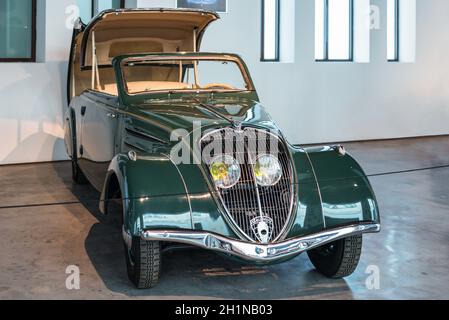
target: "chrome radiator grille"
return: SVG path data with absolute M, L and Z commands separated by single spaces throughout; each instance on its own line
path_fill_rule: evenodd
M 271 231 L 268 243 L 276 242 L 283 236 L 290 219 L 294 204 L 294 195 L 295 191 L 293 177 L 293 168 L 286 147 L 279 138 L 264 131 L 248 128 L 243 131 L 236 131 L 229 128 L 206 135 L 201 141 L 201 150 L 214 141 L 221 141 L 223 153 L 229 154 L 240 161 L 241 177 L 238 183 L 230 189 L 216 189 L 227 213 L 237 228 L 250 240 L 256 242 L 261 242 L 260 238 L 252 225 L 257 218 L 262 216 L 269 218 Z M 276 185 L 268 187 L 259 186 L 255 179 L 253 164 L 257 156 L 266 153 L 273 154 L 277 156 L 282 168 L 282 178 Z M 213 150 L 208 157 L 218 156 Z

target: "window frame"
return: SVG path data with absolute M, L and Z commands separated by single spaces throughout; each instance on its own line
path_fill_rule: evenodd
M 90 19 L 93 19 L 99 13 L 95 14 L 96 5 L 95 1 L 97 0 L 91 0 L 91 15 Z M 122 9 L 125 8 L 126 2 L 126 0 L 120 0 L 120 8 L 116 8 L 118 9 Z M 85 22 L 88 23 L 88 22 L 89 21 Z M 98 6 L 98 3 L 97 4 Z
M 8 63 L 21 62 L 26 62 L 33 63 L 37 61 L 36 58 L 36 49 L 37 27 L 37 0 L 31 0 L 32 5 L 32 9 L 31 14 L 32 15 L 31 30 L 32 34 L 31 35 L 31 56 L 26 58 L 24 57 L 20 58 L 14 57 L 16 58 L 10 58 L 0 57 L 0 63 L 4 63 L 4 62 Z
M 324 23 L 323 32 L 324 32 L 323 39 L 323 53 L 324 57 L 321 59 L 315 59 L 316 62 L 354 62 L 354 0 L 349 0 L 349 55 L 348 59 L 329 59 L 329 0 L 324 0 Z
M 387 61 L 390 62 L 399 62 L 400 60 L 400 8 L 400 0 L 391 0 L 389 1 L 394 1 L 394 16 L 395 20 L 394 31 L 394 38 L 395 36 L 394 43 L 394 57 L 395 58 L 391 59 L 387 57 Z
M 269 59 L 265 58 L 265 0 L 261 0 L 261 58 L 260 62 L 280 62 L 280 23 L 281 7 L 280 0 L 275 0 L 276 4 L 275 29 L 276 27 L 275 34 L 275 59 Z

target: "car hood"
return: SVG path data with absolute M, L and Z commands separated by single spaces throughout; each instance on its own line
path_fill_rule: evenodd
M 131 117 L 128 125 L 146 133 L 168 142 L 172 133 L 176 130 L 181 133 L 190 133 L 195 130 L 201 128 L 203 132 L 208 129 L 217 129 L 225 127 L 251 126 L 266 129 L 279 134 L 279 130 L 263 106 L 258 102 L 249 99 L 241 98 L 226 98 L 210 99 L 189 97 L 189 98 L 144 101 L 140 103 L 129 106 L 127 112 Z

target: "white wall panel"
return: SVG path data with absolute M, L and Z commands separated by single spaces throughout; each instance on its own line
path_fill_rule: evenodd
M 296 0 L 295 11 L 294 60 L 290 63 L 260 63 L 260 15 L 261 9 L 259 0 L 229 0 L 229 13 L 221 15 L 222 20 L 212 25 L 203 42 L 203 51 L 238 52 L 248 63 L 262 101 L 293 143 L 314 143 L 449 134 L 449 73 L 446 67 L 449 54 L 449 43 L 441 39 L 447 39 L 449 0 L 416 0 L 416 63 L 387 63 L 386 58 L 386 0 L 372 0 L 371 4 L 379 6 L 381 14 L 380 30 L 372 31 L 370 37 L 370 63 L 315 63 L 314 58 L 314 0 Z M 65 27 L 67 6 L 73 4 L 76 0 L 46 0 L 45 56 L 41 63 L 0 63 L 0 164 L 58 160 L 66 159 L 62 131 L 63 113 L 66 106 L 65 97 L 67 62 L 72 31 Z M 143 7 L 155 6 L 159 7 L 174 6 L 174 0 L 133 0 Z

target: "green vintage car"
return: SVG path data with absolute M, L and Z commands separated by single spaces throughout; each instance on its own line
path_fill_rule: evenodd
M 156 284 L 160 270 L 162 253 L 173 246 L 198 247 L 254 264 L 271 264 L 287 261 L 306 251 L 317 270 L 328 277 L 339 278 L 352 274 L 358 264 L 362 246 L 362 234 L 381 231 L 378 206 L 371 186 L 361 167 L 341 146 L 302 148 L 289 144 L 259 101 L 258 95 L 245 63 L 236 54 L 199 53 L 201 40 L 208 25 L 219 18 L 216 13 L 196 10 L 144 9 L 105 10 L 85 26 L 80 20 L 75 25 L 69 66 L 68 89 L 69 106 L 65 126 L 65 140 L 68 153 L 72 160 L 73 179 L 77 184 L 86 179 L 101 192 L 100 209 L 106 215 L 113 199 L 121 199 L 122 207 L 121 221 L 125 256 L 129 278 L 139 288 L 149 288 Z

